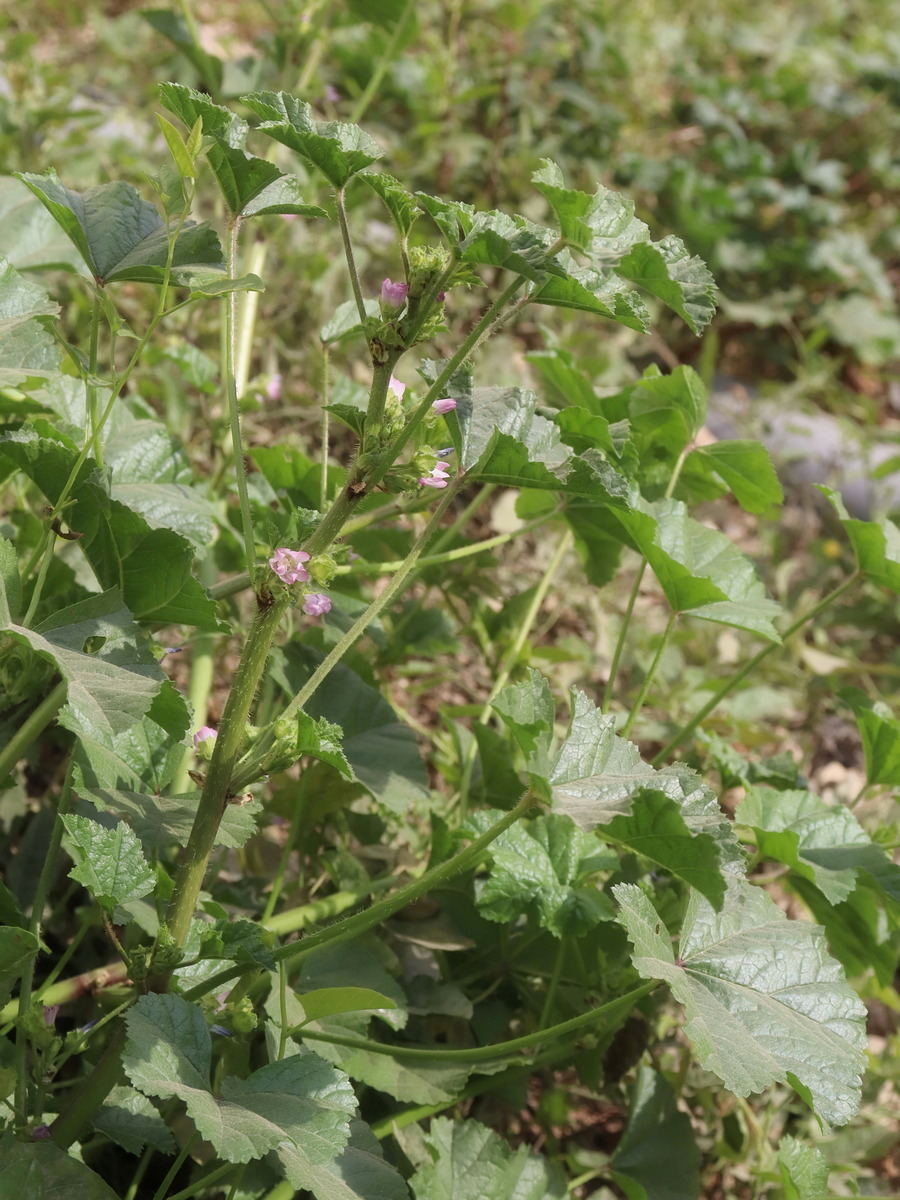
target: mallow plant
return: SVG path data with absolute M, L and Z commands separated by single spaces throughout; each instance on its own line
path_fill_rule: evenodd
M 707 399 L 699 376 L 685 366 L 601 395 L 569 352 L 551 347 L 528 355 L 533 384 L 476 385 L 480 347 L 523 315 L 547 306 L 644 333 L 666 308 L 698 334 L 714 314 L 713 279 L 675 236 L 656 241 L 622 195 L 571 189 L 551 160 L 533 175 L 544 223 L 409 190 L 377 166 L 383 150 L 358 126 L 315 121 L 308 104 L 284 92 L 245 95 L 239 115 L 183 85 L 162 85 L 159 123 L 172 160 L 153 180 L 153 203 L 124 181 L 75 192 L 53 172 L 21 175 L 0 278 L 0 468 L 9 505 L 0 541 L 0 778 L 6 883 L 1 888 L 0 1194 L 160 1200 L 204 1196 L 378 1200 L 584 1196 L 605 1180 L 631 1197 L 697 1197 L 703 1160 L 689 1114 L 700 1092 L 751 1163 L 758 1195 L 779 1179 L 788 1196 L 825 1195 L 829 1166 L 807 1134 L 854 1118 L 866 1065 L 865 1008 L 850 981 L 891 983 L 900 870 L 851 810 L 814 795 L 799 768 L 751 760 L 703 728 L 707 717 L 761 662 L 851 588 L 900 586 L 900 532 L 891 523 L 853 521 L 830 493 L 858 566 L 807 612 L 784 614 L 741 549 L 690 509 L 727 493 L 749 514 L 772 515 L 783 496 L 764 449 L 749 440 L 698 444 Z M 317 459 L 302 452 L 283 423 L 248 448 L 242 428 L 260 277 L 241 266 L 287 215 L 336 240 L 346 264 L 346 297 L 321 330 L 321 435 Z M 566 559 L 603 605 L 625 550 L 634 581 L 600 687 L 591 675 L 566 699 L 528 662 L 528 640 Z M 689 718 L 655 724 L 655 758 L 631 740 L 675 630 L 698 621 L 745 633 L 746 658 L 729 672 L 714 665 Z M 504 1137 L 503 1114 L 523 1107 L 530 1080 L 552 1095 L 613 1097 L 627 1115 L 614 1150 L 537 1153 Z M 223 424 L 202 471 L 143 393 L 164 353 L 188 375 L 217 315 Z M 417 638 L 451 675 L 462 635 L 483 651 L 478 703 L 444 710 L 431 729 L 386 699 Z M 869 692 L 847 690 L 866 748 L 869 795 L 900 783 L 900 724 Z M 635 693 L 618 671 L 648 568 L 669 611 Z M 534 587 L 491 570 L 492 608 L 479 603 L 477 563 L 537 529 L 553 553 Z M 390 276 L 376 282 L 358 269 L 361 199 L 380 205 L 396 236 Z M 473 540 L 471 518 L 497 489 L 516 490 L 516 529 Z M 34 264 L 75 269 L 63 313 Z M 210 180 L 216 184 L 220 233 L 189 215 Z M 772 1088 L 781 1115 L 763 1129 L 747 1099 Z M 89 312 L 86 341 L 72 342 L 74 298 Z M 720 791 L 743 787 L 733 814 L 719 807 Z M 454 347 L 455 310 L 476 311 Z M 436 615 L 423 598 L 438 586 L 444 602 Z M 776 862 L 772 895 L 757 867 Z

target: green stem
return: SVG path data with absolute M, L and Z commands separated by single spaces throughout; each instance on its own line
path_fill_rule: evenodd
M 262 676 L 273 640 L 291 597 L 286 592 L 280 599 L 262 601 L 250 630 L 227 700 L 189 839 L 177 876 L 166 920 L 167 927 L 176 945 L 182 945 L 190 923 L 231 787 L 232 775 L 256 690 Z
M 374 367 L 371 387 L 367 408 L 362 446 L 362 453 L 380 444 L 384 419 L 384 412 L 393 369 L 400 355 L 392 351 L 384 363 L 380 363 Z
M 371 907 L 317 932 L 299 942 L 281 947 L 273 953 L 277 961 L 287 960 L 293 966 L 310 952 L 327 944 L 335 944 L 357 937 L 380 924 L 422 896 L 479 863 L 486 848 L 536 804 L 535 798 L 529 790 L 512 809 L 506 813 L 482 835 L 458 853 Z M 237 965 L 219 972 L 184 992 L 186 999 L 193 1000 L 209 992 L 214 992 L 223 984 L 249 970 L 245 965 Z
M 566 941 L 562 937 L 559 943 L 552 973 L 547 988 L 539 1023 L 541 1030 L 546 1028 L 555 1000 L 564 962 Z
M 94 1115 L 122 1075 L 121 1053 L 126 1042 L 126 1029 L 124 1021 L 119 1021 L 115 1027 L 101 1056 L 90 1073 L 80 1087 L 76 1089 L 66 1105 L 50 1126 L 51 1139 L 62 1149 L 67 1149 L 91 1123 Z
M 346 187 L 335 188 L 335 198 L 340 230 L 354 297 L 362 325 L 366 325 L 368 318 L 362 293 L 358 271 L 356 266 L 347 217 L 344 192 Z
M 377 483 L 391 463 L 395 461 L 429 411 L 432 403 L 436 399 L 441 398 L 445 387 L 455 372 L 483 341 L 487 340 L 504 318 L 503 309 L 525 282 L 523 277 L 517 275 L 504 291 L 497 297 L 453 354 L 440 374 L 408 418 L 396 441 L 381 457 L 371 475 L 372 480 Z
M 290 720 L 296 715 L 337 663 L 365 631 L 369 625 L 393 600 L 401 590 L 434 532 L 464 479 L 461 475 L 444 493 L 430 520 L 411 549 L 408 557 L 389 584 L 376 598 L 345 634 L 338 641 L 307 682 L 281 714 L 282 718 Z M 247 761 L 241 764 L 234 777 L 233 786 L 237 792 L 258 779 L 262 761 L 273 743 L 271 733 L 262 738 L 259 746 Z
M 67 684 L 63 681 L 56 685 L 44 699 L 21 724 L 5 747 L 0 750 L 0 780 L 4 779 L 12 770 L 28 749 L 56 716 L 66 699 Z
M 525 643 L 564 557 L 571 547 L 573 538 L 571 531 L 567 530 L 562 536 L 538 585 L 521 623 L 515 639 L 504 656 L 502 665 L 496 676 L 494 684 L 478 718 L 479 724 L 487 724 L 491 716 L 493 702 L 506 685 L 519 659 Z M 477 750 L 477 742 L 473 739 L 466 752 L 460 784 L 460 812 L 464 817 L 468 807 L 468 798 Z
M 400 44 L 413 8 L 413 0 L 406 0 L 405 6 L 395 25 L 393 33 L 383 53 L 378 61 L 366 87 L 352 110 L 349 121 L 354 124 L 359 123 L 377 92 L 388 69 L 396 60 Z
M 440 1063 L 479 1063 L 514 1058 L 523 1050 L 566 1037 L 606 1017 L 617 1018 L 622 1011 L 628 1012 L 645 996 L 661 985 L 658 980 L 650 980 L 615 999 L 568 1020 L 523 1036 L 493 1045 L 463 1049 L 425 1048 L 407 1047 L 336 1035 L 310 1031 L 303 1027 L 298 1028 L 301 1037 L 406 1060 Z
M 227 399 L 234 461 L 235 479 L 238 493 L 247 570 L 252 576 L 256 557 L 252 518 L 246 479 L 236 375 L 235 371 L 237 347 L 236 337 L 237 293 L 232 291 L 222 298 L 224 335 L 222 341 L 222 358 L 221 371 Z M 227 270 L 229 277 L 236 278 L 238 241 L 240 229 L 240 216 L 231 218 L 227 247 Z
M 790 625 L 782 635 L 780 643 L 770 642 L 723 683 L 711 698 L 688 722 L 684 724 L 652 760 L 652 765 L 656 766 L 681 744 L 719 704 L 729 694 L 762 662 L 779 646 L 783 644 L 806 624 L 813 620 L 855 584 L 862 575 L 858 569 L 846 580 Z
M 656 652 L 648 670 L 645 675 L 641 688 L 624 726 L 621 731 L 621 737 L 627 737 L 636 719 L 640 712 L 653 681 L 679 614 L 673 611 L 670 615 L 663 633 L 659 641 Z
M 642 581 L 648 564 L 647 560 L 643 558 L 640 564 L 631 590 L 614 651 L 604 692 L 601 710 L 604 714 L 608 712 L 612 698 L 617 677 L 619 665 L 626 641 L 630 624 Z
M 98 391 L 96 385 L 101 307 L 99 298 L 95 295 L 93 300 L 90 332 L 88 376 L 86 383 L 86 402 L 89 432 L 87 436 L 89 445 L 93 446 L 95 460 L 99 469 L 103 467 L 103 456 L 98 427 Z
M 40 943 L 40 933 L 45 907 L 57 867 L 57 860 L 63 833 L 63 816 L 67 813 L 71 798 L 71 784 L 72 764 L 71 758 L 58 801 L 56 815 L 33 898 L 27 931 Z M 16 1031 L 17 1108 L 19 1121 L 24 1125 L 28 1118 L 28 1081 L 26 1069 L 27 1034 L 23 1022 L 32 1004 L 32 991 L 37 954 L 28 957 L 22 972 L 18 1003 L 18 1013 L 20 1023 Z
M 351 892 L 340 891 L 269 917 L 261 922 L 266 929 L 281 936 L 296 932 L 312 924 L 317 924 L 338 916 L 349 909 L 357 907 L 372 895 L 384 891 L 394 883 L 394 875 L 387 875 L 371 880 L 365 890 Z
M 328 494 L 328 467 L 330 432 L 330 413 L 328 409 L 330 402 L 330 366 L 329 347 L 327 343 L 322 343 L 322 366 L 321 431 L 322 447 L 320 493 L 320 507 L 323 512 L 327 504 Z
M 555 510 L 523 525 L 516 530 L 448 551 L 421 557 L 417 565 L 418 571 L 433 566 L 461 560 L 500 546 L 520 536 L 540 527 L 559 516 L 559 511 Z M 336 574 L 390 574 L 403 569 L 405 559 L 381 563 L 363 562 L 337 568 Z
M 188 1157 L 192 1146 L 199 1137 L 199 1133 L 196 1130 L 189 1136 L 154 1195 L 153 1200 L 165 1200 L 170 1186 L 176 1177 L 181 1167 Z M 196 1191 L 196 1185 L 188 1191 L 189 1196 Z
M 235 1164 L 226 1162 L 215 1168 L 206 1175 L 196 1180 L 186 1188 L 169 1196 L 166 1200 L 190 1200 L 236 1169 Z M 292 1187 L 290 1195 L 293 1196 L 297 1194 Z
M 239 303 L 239 318 L 237 322 L 235 365 L 235 379 L 237 394 L 239 398 L 245 395 L 249 380 L 256 320 L 261 292 L 254 290 L 249 290 L 240 294 Z M 244 274 L 254 274 L 260 277 L 264 274 L 268 248 L 268 241 L 258 238 L 253 241 L 244 269 Z

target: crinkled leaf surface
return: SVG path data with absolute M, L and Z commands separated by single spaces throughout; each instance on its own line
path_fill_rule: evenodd
M 17 1141 L 8 1129 L 0 1141 L 0 1195 L 14 1197 L 18 1200 L 80 1200 L 117 1200 L 116 1194 L 103 1179 L 92 1171 L 83 1163 L 72 1157 L 49 1141 L 26 1143 Z
M 443 1116 L 432 1119 L 428 1132 L 423 1135 L 432 1161 L 420 1166 L 410 1181 L 416 1200 L 561 1200 L 568 1195 L 563 1175 L 555 1164 L 520 1145 L 515 1151 L 493 1131 L 473 1120 L 451 1121 Z
M 781 612 L 781 606 L 768 598 L 749 558 L 741 552 L 727 536 L 707 527 L 689 516 L 683 502 L 664 500 L 651 504 L 633 492 L 629 508 L 615 510 L 617 518 L 638 550 L 647 558 L 672 608 L 699 618 L 737 627 L 760 635 L 779 644 L 781 639 L 771 621 Z
M 665 375 L 651 368 L 628 391 L 628 411 L 634 437 L 642 448 L 654 447 L 665 451 L 668 460 L 674 461 L 685 446 L 694 439 L 706 420 L 707 393 L 701 377 L 689 366 L 680 366 Z
M 851 542 L 860 568 L 870 579 L 896 592 L 900 591 L 900 528 L 892 521 L 886 518 L 873 521 L 866 521 L 850 518 L 838 491 L 823 485 L 817 485 L 836 510 Z
M 152 528 L 147 519 L 116 498 L 115 484 L 110 484 L 108 474 L 98 471 L 90 458 L 84 464 L 70 493 L 76 504 L 66 510 L 66 520 L 71 529 L 82 534 L 79 544 L 103 588 L 121 586 L 126 604 L 137 619 L 165 623 L 193 625 L 206 630 L 220 631 L 215 605 L 191 573 L 194 554 L 189 540 L 168 528 Z M 5 435 L 0 440 L 0 456 L 5 456 L 30 477 L 51 502 L 55 503 L 77 457 L 74 446 L 25 428 Z
M 176 1154 L 176 1146 L 173 1136 L 158 1111 L 145 1096 L 133 1088 L 125 1086 L 114 1087 L 93 1121 L 94 1128 L 103 1133 L 131 1154 L 139 1154 L 147 1144 L 166 1154 Z
M 384 1160 L 379 1141 L 365 1123 L 359 1120 L 352 1120 L 350 1124 L 350 1141 L 338 1157 L 332 1161 L 312 1166 L 301 1161 L 300 1156 L 284 1144 L 277 1153 L 288 1177 L 295 1187 L 307 1189 L 319 1200 L 410 1200 L 408 1187 L 396 1168 Z
M 83 884 L 102 907 L 111 911 L 118 905 L 124 905 L 153 891 L 157 878 L 145 859 L 138 839 L 127 824 L 120 821 L 114 829 L 108 829 L 90 819 L 71 814 L 62 818 L 68 835 L 68 847 L 75 863 L 69 875 Z
M 556 937 L 582 937 L 598 923 L 614 916 L 610 904 L 598 887 L 586 878 L 596 871 L 618 866 L 618 856 L 604 856 L 599 842 L 561 814 L 551 814 L 524 824 L 520 822 L 504 832 L 489 848 L 493 863 L 489 876 L 477 894 L 478 911 L 490 920 L 509 924 L 531 905 L 535 905 L 540 923 Z M 478 829 L 480 833 L 499 814 L 479 813 Z
M 862 739 L 865 754 L 867 779 L 869 783 L 897 787 L 900 783 L 900 722 L 884 702 L 873 699 L 859 689 L 853 688 L 843 688 L 838 695 L 854 710 Z
M 615 734 L 615 718 L 601 713 L 584 693 L 572 689 L 572 716 L 567 737 L 557 754 L 549 778 L 552 788 L 554 810 L 568 814 L 583 828 L 592 829 L 618 815 L 630 815 L 633 797 L 646 785 L 658 786 L 657 774 L 650 765 L 643 761 L 636 746 Z
M 508 686 L 501 691 L 492 705 L 509 729 L 525 756 L 527 770 L 545 778 L 549 773 L 549 755 L 555 720 L 555 703 L 546 679 L 536 670 L 528 668 L 528 678 L 520 683 Z
M 395 225 L 401 235 L 406 236 L 420 215 L 420 209 L 414 195 L 406 190 L 398 180 L 389 174 L 368 172 L 359 176 L 380 198 L 388 210 Z
M 493 266 L 507 269 L 537 283 L 542 282 L 548 274 L 562 275 L 562 270 L 547 254 L 546 239 L 519 224 L 516 220 L 501 211 L 475 212 L 469 231 L 460 245 L 459 253 L 461 260 L 472 264 Z
M 106 183 L 80 193 L 66 187 L 52 170 L 45 175 L 18 173 L 16 177 L 26 184 L 44 205 L 80 252 L 94 277 L 98 282 L 127 281 L 158 282 L 162 280 L 168 255 L 168 234 L 162 218 L 154 206 L 141 198 L 135 188 L 123 181 Z M 176 241 L 172 262 L 173 268 L 200 263 L 224 267 L 222 253 L 216 234 L 205 224 L 185 223 Z
M 18 626 L 10 621 L 4 593 L 0 591 L 0 630 L 17 641 L 27 644 L 40 656 L 55 664 L 67 685 L 67 702 L 59 716 L 60 723 L 74 732 L 90 738 L 95 731 L 102 737 L 115 736 L 136 723 L 148 710 L 163 681 L 163 675 L 152 655 L 144 644 L 128 610 L 124 606 L 116 588 L 61 610 L 35 630 Z M 93 639 L 105 639 L 96 652 L 85 651 Z
M 49 300 L 46 292 L 38 285 L 18 272 L 6 258 L 0 255 L 0 386 L 14 386 L 32 377 L 42 379 L 58 374 L 60 351 L 51 333 L 46 327 L 46 318 L 58 314 L 59 306 Z
M 566 187 L 562 173 L 556 163 L 549 159 L 542 159 L 542 168 L 532 175 L 532 180 L 551 206 L 558 221 L 561 234 L 569 245 L 585 253 L 591 252 L 598 259 L 616 262 L 636 243 L 649 240 L 649 230 L 645 223 L 634 217 L 634 202 L 601 186 L 592 195 Z
M 350 1012 L 375 1012 L 394 1009 L 397 1005 L 394 1000 L 370 988 L 351 986 L 342 987 L 325 987 L 297 994 L 296 998 L 302 1006 L 306 1022 Z
M 207 159 L 216 177 L 228 208 L 233 215 L 246 218 L 251 216 L 284 213 L 321 217 L 328 215 L 320 206 L 305 203 L 302 195 L 300 182 L 295 176 L 287 176 L 270 162 L 247 154 L 243 149 L 232 147 L 222 142 L 216 142 L 208 148 Z
M 127 1015 L 128 1040 L 123 1055 L 123 1067 L 134 1086 L 148 1096 L 181 1098 L 201 1133 L 227 1162 L 247 1162 L 283 1147 L 297 1163 L 309 1166 L 333 1161 L 349 1141 L 349 1121 L 356 1108 L 355 1096 L 347 1078 L 310 1051 L 303 1051 L 279 1062 L 270 1063 L 245 1079 L 230 1077 L 225 1080 L 218 1098 L 209 1089 L 211 1047 L 209 1031 L 199 1008 L 178 996 L 152 994 L 141 997 Z
M 639 242 L 614 266 L 617 273 L 654 295 L 683 319 L 694 333 L 699 334 L 714 317 L 716 309 L 716 288 L 714 279 L 703 261 L 695 256 L 691 256 L 681 240 L 673 235 L 658 242 Z
M 340 188 L 354 175 L 383 156 L 383 150 L 366 132 L 356 125 L 334 122 L 317 122 L 312 118 L 310 105 L 286 93 L 261 92 L 242 97 L 243 101 L 263 120 L 259 129 L 302 156 L 336 188 Z
M 827 1200 L 830 1169 L 824 1154 L 816 1147 L 786 1135 L 780 1140 L 778 1152 L 778 1165 L 782 1183 L 784 1200 Z
M 735 814 L 735 821 L 754 828 L 759 853 L 762 857 L 785 863 L 814 883 L 832 904 L 839 904 L 856 888 L 858 875 L 864 872 L 893 899 L 900 902 L 900 866 L 893 863 L 882 849 L 871 841 L 851 811 L 840 804 L 829 805 L 812 792 L 799 790 L 779 791 L 771 788 L 749 787 Z
M 586 312 L 613 320 L 617 323 L 638 332 L 647 333 L 650 328 L 650 317 L 641 295 L 610 271 L 604 271 L 578 264 L 566 250 L 556 255 L 556 263 L 565 271 L 564 275 L 549 276 L 544 282 L 536 286 L 533 296 L 534 303 Z
M 207 93 L 198 91 L 185 85 L 171 82 L 164 82 L 159 85 L 159 95 L 162 104 L 179 118 L 189 131 L 193 128 L 198 118 L 202 119 L 202 128 L 204 135 L 213 135 L 228 146 L 238 148 L 243 146 L 249 129 L 247 122 L 225 107 L 214 103 Z
M 211 924 L 199 923 L 200 941 L 200 952 L 203 957 L 231 960 L 235 962 L 255 963 L 269 970 L 277 968 L 272 953 L 273 937 L 258 925 L 246 919 L 235 920 L 229 917 L 219 919 Z
M 621 884 L 612 889 L 621 907 L 620 919 L 635 947 L 634 966 L 644 978 L 664 980 L 685 1009 L 685 1029 L 704 1069 L 714 1072 L 735 1095 L 748 1096 L 776 1082 L 796 1082 L 822 1119 L 838 1126 L 850 1120 L 858 1108 L 865 1061 L 865 1008 L 845 980 L 839 965 L 827 954 L 822 928 L 799 921 L 789 921 L 764 891 L 742 880 L 731 881 L 720 913 L 695 892 L 690 899 L 682 930 L 678 966 L 669 935 L 649 899 L 637 885 Z
M 663 1075 L 643 1064 L 639 1069 L 631 1095 L 628 1122 L 612 1158 L 612 1177 L 630 1200 L 697 1200 L 701 1187 L 700 1172 L 701 1154 L 694 1137 L 690 1118 L 678 1108 L 674 1091 Z
M 15 926 L 0 926 L 0 1005 L 4 1005 L 21 978 L 28 963 L 38 953 L 39 945 L 37 938 L 26 929 Z
M 348 761 L 342 747 L 343 731 L 340 727 L 328 721 L 324 718 L 314 719 L 304 712 L 297 715 L 297 741 L 296 745 L 298 757 L 307 754 L 331 765 L 348 779 L 356 778 L 354 770 Z

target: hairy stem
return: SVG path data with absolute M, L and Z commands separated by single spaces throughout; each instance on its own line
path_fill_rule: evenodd
M 640 690 L 621 732 L 621 737 L 627 737 L 636 719 L 640 712 L 653 681 L 679 614 L 673 611 L 670 615 L 653 659 L 646 673 Z
M 340 230 L 354 297 L 361 322 L 365 326 L 367 319 L 367 314 L 363 297 L 350 234 L 346 211 L 344 187 L 335 189 L 335 198 Z

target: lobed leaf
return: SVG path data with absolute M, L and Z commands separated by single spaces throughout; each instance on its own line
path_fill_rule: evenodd
M 157 878 L 145 859 L 138 839 L 129 827 L 120 821 L 114 829 L 106 828 L 94 821 L 71 813 L 62 818 L 69 839 L 68 848 L 76 864 L 69 873 L 71 877 L 84 885 L 100 906 L 110 911 L 121 905 L 125 905 L 152 892 Z
M 643 978 L 664 980 L 685 1009 L 685 1032 L 692 1041 L 703 1068 L 716 1074 L 736 1095 L 744 1097 L 776 1082 L 791 1082 L 822 1119 L 832 1124 L 846 1124 L 856 1112 L 861 1094 L 860 1076 L 865 1067 L 865 1008 L 845 980 L 838 964 L 827 955 L 822 928 L 798 921 L 790 921 L 765 892 L 742 880 L 731 880 L 720 913 L 696 893 L 691 896 L 682 930 L 677 963 L 667 931 L 647 896 L 634 884 L 619 884 L 612 890 L 622 909 L 619 919 L 635 947 L 634 965 Z
M 692 450 L 686 460 L 682 479 L 689 479 L 692 472 L 706 476 L 717 476 L 745 511 L 755 514 L 764 515 L 783 503 L 784 496 L 782 488 L 767 451 L 759 442 L 748 440 L 732 440 L 719 442 Z
M 431 1159 L 420 1166 L 410 1181 L 416 1200 L 563 1200 L 568 1194 L 564 1178 L 556 1164 L 530 1151 L 523 1145 L 514 1150 L 493 1131 L 473 1120 L 452 1121 L 444 1117 L 435 1117 L 423 1137 Z
M 850 706 L 856 717 L 862 739 L 865 756 L 867 781 L 871 785 L 900 786 L 900 722 L 884 702 L 873 699 L 859 689 L 847 687 L 839 692 L 840 697 Z
M 336 122 L 317 122 L 312 118 L 310 105 L 286 93 L 261 92 L 242 97 L 243 102 L 263 120 L 259 130 L 298 153 L 326 178 L 335 188 L 340 189 L 355 175 L 384 155 L 381 147 L 358 126 Z
M 67 1197 L 76 1197 L 80 1200 L 117 1200 L 116 1194 L 103 1179 L 84 1164 L 49 1141 L 17 1142 L 10 1127 L 0 1138 L 0 1195 L 14 1197 L 18 1200 L 63 1200 Z
M 615 271 L 624 278 L 638 285 L 659 299 L 682 318 L 697 335 L 711 322 L 716 310 L 716 288 L 714 279 L 701 259 L 691 256 L 681 240 L 673 235 L 656 242 L 638 242 L 615 266 Z
M 892 521 L 886 518 L 873 521 L 866 521 L 850 518 L 839 492 L 824 485 L 817 485 L 819 490 L 832 504 L 852 544 L 860 570 L 873 581 L 896 592 L 900 591 L 900 528 Z
M 841 805 L 829 805 L 810 791 L 749 787 L 735 814 L 735 820 L 754 829 L 758 851 L 762 857 L 784 863 L 815 884 L 831 904 L 839 904 L 855 889 L 860 872 L 866 875 L 892 899 L 900 903 L 900 867 L 892 862 L 881 848 L 872 842 L 851 811 Z

